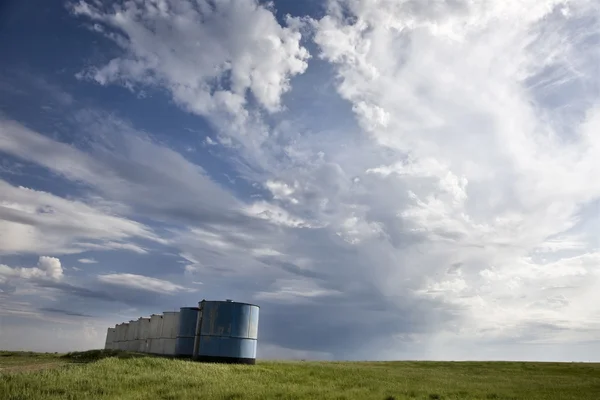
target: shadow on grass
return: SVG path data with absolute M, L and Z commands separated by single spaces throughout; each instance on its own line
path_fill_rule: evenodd
M 103 359 L 112 357 L 122 359 L 140 358 L 153 357 L 153 355 L 147 354 L 135 353 L 118 350 L 88 350 L 90 351 L 76 352 L 71 352 L 61 356 L 60 358 L 67 360 L 74 363 L 89 363 L 98 361 Z

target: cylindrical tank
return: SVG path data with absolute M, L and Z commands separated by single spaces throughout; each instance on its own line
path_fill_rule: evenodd
M 111 336 L 110 344 L 110 349 L 115 349 L 116 347 L 116 326 L 112 328 L 111 329 L 110 338 Z
M 162 350 L 163 350 L 162 354 L 169 356 L 175 356 L 176 354 L 176 349 L 177 339 L 168 338 L 159 339 L 162 341 Z
M 163 355 L 175 356 L 176 348 L 177 337 L 179 330 L 179 312 L 163 312 L 163 324 L 161 334 Z
M 116 343 L 115 338 L 115 336 L 116 328 L 107 328 L 107 332 L 105 344 L 105 349 L 113 349 Z
M 179 326 L 179 312 L 163 312 L 163 323 L 161 331 L 161 338 L 170 339 L 176 339 L 178 334 Z
M 150 320 L 150 338 L 153 339 L 157 338 L 157 339 L 161 337 L 162 326 L 163 322 L 163 316 L 159 314 L 152 314 Z
M 251 304 L 234 302 L 229 301 L 204 301 L 200 303 L 201 315 L 200 330 L 194 354 L 195 358 L 201 361 L 254 364 L 256 359 L 256 353 L 258 334 L 259 306 Z
M 119 347 L 120 350 L 127 350 L 127 340 L 129 328 L 129 324 L 124 322 L 121 326 L 120 336 Z
M 176 345 L 175 355 L 179 357 L 192 357 L 194 349 L 194 342 L 196 335 L 196 331 L 199 308 L 195 307 L 181 307 L 179 314 L 179 326 Z
M 159 355 L 164 354 L 164 348 L 163 350 L 164 344 L 164 339 L 160 338 L 154 338 L 152 339 L 151 340 L 150 349 L 150 353 Z
M 138 324 L 137 321 L 130 321 L 128 325 L 126 350 L 129 351 L 137 351 L 136 344 L 136 340 Z
M 163 322 L 163 316 L 159 314 L 152 314 L 150 318 L 150 330 L 149 349 L 149 353 L 156 354 L 162 354 L 163 350 L 162 349 L 161 334 Z
M 142 317 L 138 319 L 138 351 L 146 353 L 149 352 L 149 347 L 150 325 L 150 318 Z

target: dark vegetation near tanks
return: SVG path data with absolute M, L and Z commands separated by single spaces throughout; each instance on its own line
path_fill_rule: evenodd
M 259 361 L 255 366 L 200 363 L 111 350 L 94 350 L 66 354 L 19 352 L 0 352 L 0 400 L 69 399 L 272 399 L 365 399 L 388 400 L 415 399 L 432 400 L 473 399 L 490 400 L 541 400 L 600 399 L 600 364 L 564 363 L 484 362 L 325 362 Z

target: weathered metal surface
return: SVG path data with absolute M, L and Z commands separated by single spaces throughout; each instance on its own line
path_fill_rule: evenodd
M 201 336 L 198 356 L 226 357 L 224 358 L 256 359 L 256 354 L 257 340 L 245 338 L 238 338 L 214 336 Z
M 164 352 L 164 339 L 158 338 L 153 338 L 152 340 L 151 338 L 150 349 L 150 353 L 155 354 L 163 354 Z
M 113 349 L 116 344 L 115 338 L 116 330 L 116 329 L 111 327 L 107 329 L 107 331 L 105 343 L 105 349 Z
M 116 334 L 116 341 L 118 342 L 122 342 L 124 339 L 125 324 L 117 324 L 116 329 L 117 333 Z
M 179 328 L 179 312 L 163 312 L 163 324 L 161 332 L 161 338 L 170 339 L 176 339 L 178 334 Z
M 149 353 L 150 351 L 150 344 L 152 339 L 142 339 L 144 340 L 140 340 L 139 349 L 139 351 L 145 353 Z
M 115 328 L 111 328 L 110 332 L 110 349 L 114 349 L 115 348 L 116 340 L 116 326 Z
M 194 337 L 196 332 L 196 327 L 199 310 L 199 308 L 195 307 L 185 307 L 180 309 L 179 318 L 179 322 L 178 337 Z
M 126 341 L 131 342 L 135 340 L 137 335 L 137 331 L 138 325 L 137 321 L 130 321 L 128 324 L 127 336 Z
M 259 307 L 251 304 L 231 302 L 206 301 L 201 303 L 202 309 L 202 318 L 197 353 L 197 358 L 210 357 L 221 357 L 231 359 L 254 359 L 256 354 L 258 331 Z
M 203 314 L 201 332 L 201 336 L 221 336 L 258 339 L 258 334 L 259 306 L 242 303 L 209 301 L 203 303 Z
M 170 338 L 168 339 L 162 339 L 163 341 L 163 353 L 161 354 L 174 356 L 175 355 L 177 339 L 175 338 Z
M 231 336 L 232 325 L 235 303 L 222 302 L 216 301 L 208 301 L 203 303 L 203 318 L 201 330 L 201 336 L 211 335 L 212 336 Z
M 143 317 L 138 319 L 138 332 L 137 339 L 141 340 L 145 340 L 149 338 L 150 336 L 150 318 L 145 318 Z
M 122 334 L 121 342 L 125 343 L 128 341 L 129 331 L 129 323 L 124 323 L 123 326 L 122 331 L 121 335 Z M 126 344 L 122 345 L 124 351 L 126 348 Z
M 136 321 L 119 324 L 107 330 L 105 348 L 112 348 L 130 351 L 177 356 L 194 357 L 200 360 L 210 361 L 235 362 L 254 364 L 256 355 L 258 334 L 259 306 L 229 301 L 204 301 L 200 303 L 201 309 L 194 307 L 184 307 L 177 311 L 167 311 L 162 315 L 154 314 L 149 318 L 140 318 Z
M 163 322 L 163 316 L 159 314 L 153 314 L 150 319 L 150 338 L 154 339 L 155 338 L 159 338 L 161 337 Z
M 195 337 L 180 337 L 176 339 L 176 355 L 184 357 L 192 357 L 194 352 L 194 347 Z
M 257 339 L 258 339 L 259 316 L 260 308 L 257 306 L 251 306 L 251 314 L 249 323 L 248 338 Z
M 196 333 L 197 323 L 199 311 L 199 308 L 193 307 L 185 307 L 180 309 L 179 316 L 179 327 L 176 348 L 176 355 L 181 356 L 192 357 L 194 350 L 194 340 Z

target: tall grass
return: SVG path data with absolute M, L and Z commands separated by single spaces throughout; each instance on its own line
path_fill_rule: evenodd
M 95 356 L 86 356 L 85 364 L 69 364 L 59 368 L 30 373 L 12 373 L 0 375 L 0 400 L 49 399 L 238 399 L 377 399 L 381 400 L 404 399 L 547 399 L 600 399 L 600 364 L 496 363 L 402 362 L 361 363 L 325 362 L 259 362 L 255 366 L 208 364 L 151 357 L 120 358 L 99 353 Z

